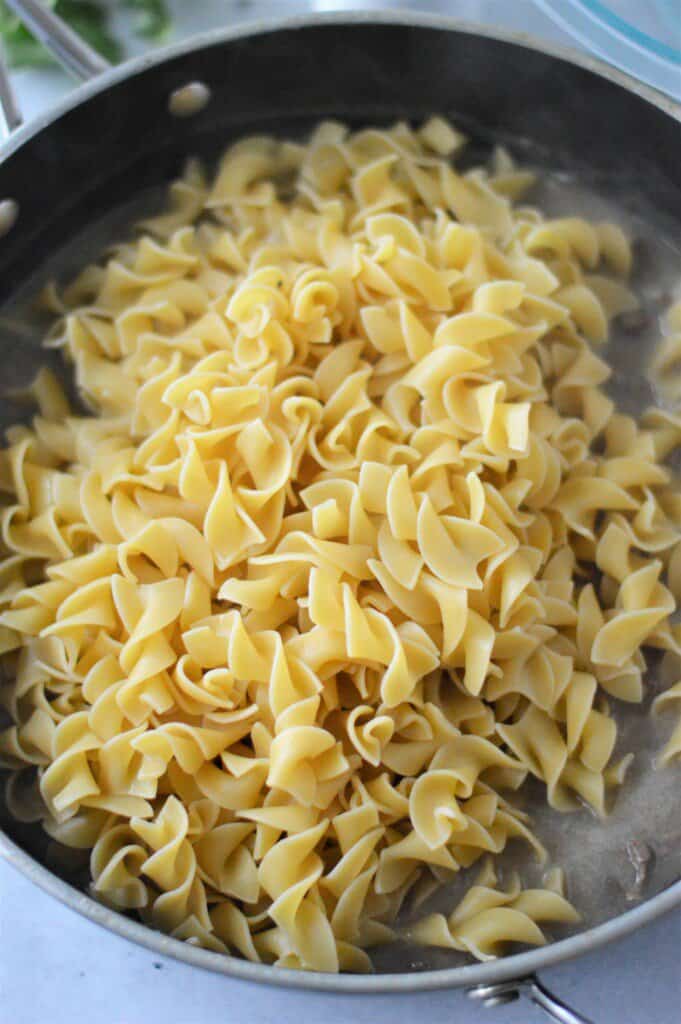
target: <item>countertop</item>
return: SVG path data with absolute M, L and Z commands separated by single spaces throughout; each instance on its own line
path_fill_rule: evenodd
M 534 1024 L 546 1019 L 539 1010 L 521 1002 L 489 1011 L 477 1007 L 458 992 L 399 996 L 347 997 L 298 993 L 233 981 L 157 956 L 95 926 L 33 886 L 4 861 L 0 860 L 0 1024 L 79 1024 L 218 1024 L 244 1018 L 250 1024 L 306 1024 L 323 1020 L 324 1024 L 390 1024 L 398 1011 L 402 1020 L 422 1019 L 430 1024 L 461 1024 L 489 1020 L 490 1024 Z M 596 1024 L 678 1024 L 681 1019 L 681 913 L 677 912 L 598 952 L 544 972 L 541 979 L 566 1001 L 590 1016 Z M 481 23 L 530 31 L 537 36 L 570 45 L 571 40 L 528 0 L 454 0 L 447 2 L 395 3 L 391 6 L 446 12 Z M 239 20 L 307 9 L 332 9 L 340 5 L 332 1 L 234 3 L 224 0 L 172 0 L 176 19 L 175 38 L 232 20 Z M 13 77 L 25 117 L 33 116 L 71 88 L 70 80 L 57 70 L 37 72 L 21 71 Z M 139 52 L 139 43 L 131 43 L 130 52 Z M 345 5 L 357 8 L 370 5 L 350 2 Z

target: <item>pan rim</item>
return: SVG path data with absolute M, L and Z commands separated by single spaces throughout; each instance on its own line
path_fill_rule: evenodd
M 681 103 L 595 56 L 561 44 L 545 43 L 530 33 L 500 30 L 471 21 L 448 16 L 391 9 L 383 9 L 378 11 L 332 12 L 248 21 L 235 26 L 201 32 L 175 43 L 125 61 L 80 84 L 46 111 L 17 128 L 0 147 L 0 165 L 29 140 L 73 109 L 112 86 L 161 64 L 194 51 L 248 37 L 288 30 L 343 24 L 362 26 L 377 24 L 433 29 L 481 37 L 533 51 L 576 66 L 601 77 L 641 98 L 681 124 Z
M 420 992 L 480 985 L 526 977 L 540 969 L 580 956 L 625 936 L 681 904 L 681 879 L 636 907 L 587 930 L 539 948 L 489 962 L 418 972 L 364 975 L 299 972 L 251 962 L 196 947 L 156 931 L 101 904 L 52 873 L 0 830 L 0 855 L 38 887 L 84 917 L 131 942 L 196 967 L 242 980 L 290 989 L 343 994 L 374 994 Z M 530 34 L 499 30 L 452 17 L 393 10 L 358 12 L 333 12 L 260 20 L 200 33 L 154 52 L 129 60 L 78 86 L 49 110 L 18 129 L 0 149 L 0 165 L 28 141 L 77 106 L 120 82 L 189 52 L 256 35 L 335 24 L 364 25 L 378 24 L 433 29 L 473 35 L 527 49 L 576 66 L 597 75 L 634 94 L 681 123 L 681 104 L 598 58 L 566 46 L 545 43 Z
M 613 941 L 623 938 L 681 904 L 681 880 L 677 881 L 640 905 L 590 929 L 535 949 L 482 963 L 467 964 L 449 968 L 404 973 L 358 974 L 334 974 L 291 970 L 257 963 L 194 946 L 158 931 L 107 907 L 63 880 L 31 856 L 0 830 L 0 854 L 4 860 L 42 890 L 70 909 L 118 936 L 154 952 L 202 969 L 244 981 L 255 982 L 281 988 L 343 994 L 380 994 L 435 991 L 450 988 L 463 988 L 524 978 L 540 970 L 591 952 Z

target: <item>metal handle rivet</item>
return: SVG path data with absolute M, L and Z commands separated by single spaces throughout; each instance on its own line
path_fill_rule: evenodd
M 5 199 L 0 201 L 0 237 L 6 235 L 12 228 L 18 219 L 19 211 L 19 204 L 13 199 Z
M 170 95 L 168 102 L 169 113 L 177 117 L 190 117 L 202 111 L 211 99 L 211 89 L 204 83 L 200 81 L 193 81 L 173 91 Z

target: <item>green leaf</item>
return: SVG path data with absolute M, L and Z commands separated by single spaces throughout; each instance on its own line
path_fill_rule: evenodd
M 5 52 L 10 66 L 43 66 L 50 63 L 50 57 L 44 49 L 24 27 L 19 18 L 8 9 L 5 3 L 0 0 L 0 35 L 3 39 Z M 54 7 L 54 0 L 50 0 L 49 6 Z
M 53 62 L 53 58 L 38 41 L 22 28 L 5 34 L 4 30 L 0 29 L 0 34 L 2 34 L 5 42 L 5 50 L 9 66 L 13 68 L 26 67 L 43 67 L 50 66 Z
M 107 8 L 94 0 L 57 0 L 56 10 L 73 29 L 80 36 L 110 62 L 116 63 L 122 59 L 122 50 L 120 45 L 110 32 L 108 24 L 109 16 Z
M 87 42 L 107 59 L 115 63 L 121 59 L 121 47 L 109 31 L 108 22 L 109 15 L 106 6 L 94 0 L 49 0 L 49 5 Z M 53 59 L 48 52 L 25 28 L 19 19 L 9 11 L 5 4 L 0 0 L 0 33 L 2 37 L 10 66 L 15 67 L 38 67 L 53 64 Z
M 134 31 L 139 36 L 156 41 L 164 37 L 170 29 L 171 19 L 165 0 L 123 0 L 123 6 L 133 12 Z
M 110 5 L 104 0 L 45 0 L 87 43 L 113 64 L 122 58 L 121 44 L 114 38 L 109 26 Z M 19 18 L 8 9 L 4 0 L 0 0 L 0 32 L 10 66 L 15 67 L 42 67 L 52 65 L 53 59 L 49 53 L 24 27 Z M 134 30 L 137 35 L 157 42 L 169 31 L 171 19 L 165 0 L 122 0 L 122 6 L 132 13 Z

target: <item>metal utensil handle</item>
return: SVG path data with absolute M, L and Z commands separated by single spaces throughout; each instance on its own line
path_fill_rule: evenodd
M 543 1009 L 550 1018 L 562 1024 L 594 1024 L 589 1019 L 567 1006 L 564 1002 L 554 995 L 535 977 L 531 982 L 528 993 L 530 1000 Z
M 81 39 L 52 9 L 45 6 L 38 0 L 6 0 L 8 6 L 22 21 L 29 30 L 48 49 L 64 68 L 83 80 L 94 77 L 108 69 L 110 65 L 103 57 Z
M 469 997 L 483 1003 L 483 1005 L 490 1008 L 514 1001 L 522 995 L 542 1009 L 549 1018 L 558 1024 L 595 1024 L 590 1019 L 567 1006 L 564 1002 L 550 992 L 539 980 L 536 976 L 532 975 L 525 978 L 504 982 L 476 986 L 466 991 Z
M 22 116 L 13 91 L 3 53 L 0 49 L 0 106 L 3 121 L 1 134 L 4 139 L 22 124 Z
M 78 36 L 52 9 L 45 6 L 37 0 L 7 0 L 7 4 L 28 28 L 65 68 L 83 80 L 94 77 L 110 68 L 108 62 Z M 2 116 L 0 127 L 0 138 L 4 140 L 22 124 L 23 118 L 12 88 L 4 56 L 0 50 L 0 109 Z M 0 235 L 4 233 L 0 217 Z

